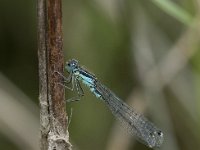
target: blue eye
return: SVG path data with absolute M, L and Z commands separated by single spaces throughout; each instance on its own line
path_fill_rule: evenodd
M 66 63 L 65 69 L 66 68 L 68 72 L 72 72 L 74 69 L 78 67 L 78 61 L 74 59 L 71 60 Z

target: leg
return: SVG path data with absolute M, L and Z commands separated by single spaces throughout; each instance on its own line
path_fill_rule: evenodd
M 69 115 L 68 125 L 67 127 L 68 129 L 71 122 L 73 110 L 71 107 L 70 116 Z
M 73 76 L 71 72 L 67 78 L 59 72 L 57 71 L 54 72 L 58 73 L 64 80 L 64 84 L 62 83 L 57 83 L 63 86 L 68 89 L 73 91 L 74 87 L 73 81 L 72 83 L 72 87 L 67 86 L 66 84 L 70 83 L 70 82 L 74 80 L 72 80 Z
M 74 86 L 70 87 L 66 85 L 61 83 L 56 83 L 58 84 L 65 87 L 66 88 L 72 91 L 74 90 L 74 87 L 72 87 Z
M 79 80 L 75 78 L 76 79 L 72 80 L 72 83 L 76 82 L 75 83 L 75 88 L 78 94 L 78 95 L 67 100 L 65 101 L 70 102 L 79 101 L 80 100 L 83 95 L 84 97 L 84 93 L 81 87 Z
M 80 97 L 84 96 L 84 92 L 82 88 L 78 79 L 75 79 L 76 83 L 76 86 L 78 94 Z
M 57 71 L 54 71 L 54 72 L 59 74 L 64 80 L 65 83 L 70 83 L 72 79 L 72 73 L 70 73 L 68 77 L 65 77 L 64 75 Z

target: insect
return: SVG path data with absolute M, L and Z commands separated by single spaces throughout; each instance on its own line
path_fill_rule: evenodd
M 80 99 L 80 97 L 84 95 L 84 93 L 81 87 L 80 82 L 87 86 L 94 95 L 101 100 L 105 102 L 108 107 L 111 111 L 114 116 L 118 119 L 131 135 L 134 135 L 138 141 L 139 141 L 151 148 L 160 147 L 163 142 L 164 138 L 163 132 L 142 115 L 137 113 L 134 109 L 129 106 L 119 98 L 109 89 L 100 82 L 95 76 L 79 65 L 78 61 L 74 59 L 72 59 L 67 62 L 66 63 L 65 67 L 69 74 L 68 78 L 64 76 L 63 77 L 66 83 L 72 83 L 72 90 L 76 89 L 78 93 L 78 98 L 76 99 Z

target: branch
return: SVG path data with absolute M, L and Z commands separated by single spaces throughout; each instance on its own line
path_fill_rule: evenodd
M 65 95 L 64 91 L 64 87 L 57 83 L 62 83 L 63 81 L 62 77 L 55 73 L 55 71 L 63 72 L 64 59 L 62 47 L 63 44 L 62 39 L 62 23 L 61 0 L 38 0 L 38 48 L 39 70 L 39 89 L 40 111 L 41 137 L 41 142 L 40 146 L 42 150 L 55 150 L 60 149 L 62 150 L 67 149 L 71 150 L 71 145 L 69 141 L 69 135 L 67 129 L 67 119 L 64 99 Z

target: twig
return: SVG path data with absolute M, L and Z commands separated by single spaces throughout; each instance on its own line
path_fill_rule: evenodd
M 63 79 L 54 72 L 58 71 L 63 74 L 63 64 L 64 60 L 62 46 L 63 45 L 62 40 L 62 25 L 61 0 L 38 0 L 38 48 L 39 70 L 39 81 L 40 87 L 39 91 L 40 109 L 41 138 L 41 144 L 40 146 L 42 150 L 55 150 L 60 149 L 62 150 L 67 149 L 71 149 L 71 145 L 69 141 L 69 137 L 67 129 L 67 119 L 64 100 L 65 95 L 64 92 L 64 87 L 57 83 L 61 83 Z

